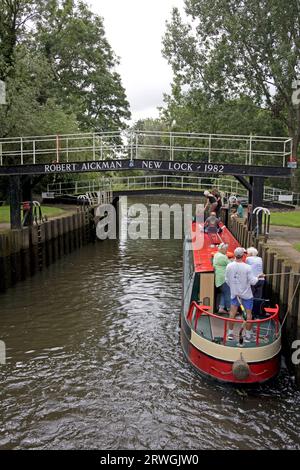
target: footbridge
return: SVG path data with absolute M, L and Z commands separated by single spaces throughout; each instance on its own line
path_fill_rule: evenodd
M 77 196 L 81 195 L 108 191 L 118 195 L 142 194 L 153 194 L 165 192 L 171 193 L 193 194 L 197 195 L 213 188 L 215 188 L 227 198 L 231 196 L 236 196 L 248 201 L 248 190 L 234 178 L 229 176 L 217 177 L 217 178 L 171 175 L 166 174 L 164 175 L 122 176 L 102 177 L 90 179 L 71 180 L 64 182 L 51 183 L 47 185 L 47 192 L 44 198 L 59 197 L 72 195 Z M 264 186 L 264 192 L 263 197 L 264 203 L 277 203 L 292 207 L 296 205 L 300 205 L 300 193 L 297 193 L 268 186 Z
M 20 227 L 20 203 L 26 194 L 26 200 L 31 200 L 30 192 L 34 184 L 33 177 L 58 174 L 65 175 L 76 173 L 96 173 L 133 171 L 138 172 L 168 174 L 187 176 L 216 177 L 232 174 L 247 191 L 251 204 L 255 207 L 262 204 L 264 189 L 264 179 L 268 177 L 289 178 L 295 165 L 292 154 L 292 139 L 282 137 L 212 134 L 203 134 L 199 133 L 127 131 L 122 133 L 114 132 L 24 137 L 0 139 L 0 176 L 7 176 L 10 180 L 11 212 L 12 227 Z

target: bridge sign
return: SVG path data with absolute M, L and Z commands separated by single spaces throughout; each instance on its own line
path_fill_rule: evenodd
M 124 171 L 133 170 L 158 171 L 169 172 L 198 174 L 225 175 L 250 176 L 291 177 L 291 169 L 284 167 L 275 167 L 228 164 L 207 163 L 193 162 L 137 159 L 135 160 L 111 160 L 65 163 L 55 163 L 11 166 L 0 166 L 0 175 L 38 175 L 83 173 L 90 172 Z

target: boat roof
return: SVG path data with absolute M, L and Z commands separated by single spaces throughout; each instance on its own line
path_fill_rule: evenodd
M 213 256 L 218 250 L 218 245 L 222 242 L 228 244 L 228 255 L 233 254 L 235 249 L 241 245 L 238 242 L 227 228 L 222 224 L 219 225 L 222 227 L 222 233 L 218 234 L 208 234 L 203 232 L 204 228 L 204 223 L 193 223 L 192 226 L 193 239 L 192 246 L 194 258 L 194 264 L 195 272 L 213 272 L 214 270 L 212 263 Z M 201 241 L 200 248 L 196 242 L 197 238 L 197 234 Z

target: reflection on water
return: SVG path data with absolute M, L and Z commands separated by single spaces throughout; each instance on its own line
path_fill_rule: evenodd
M 1 297 L 1 329 L 0 338 L 6 342 L 8 358 L 7 365 L 0 368 L 1 394 L 0 448 L 5 449 L 72 449 L 90 448 L 105 449 L 199 449 L 300 448 L 300 440 L 298 431 L 300 394 L 294 390 L 290 379 L 284 369 L 274 383 L 243 392 L 228 386 L 223 386 L 199 377 L 184 359 L 179 342 L 178 319 L 181 303 L 182 241 L 128 240 L 99 242 L 65 258 L 41 274 L 19 285 Z

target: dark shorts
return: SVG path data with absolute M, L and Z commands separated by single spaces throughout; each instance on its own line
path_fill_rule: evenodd
M 253 308 L 253 298 L 249 299 L 240 299 L 245 309 L 252 310 Z M 231 305 L 233 305 L 239 307 L 240 305 L 240 303 L 236 296 L 235 298 L 231 299 Z

